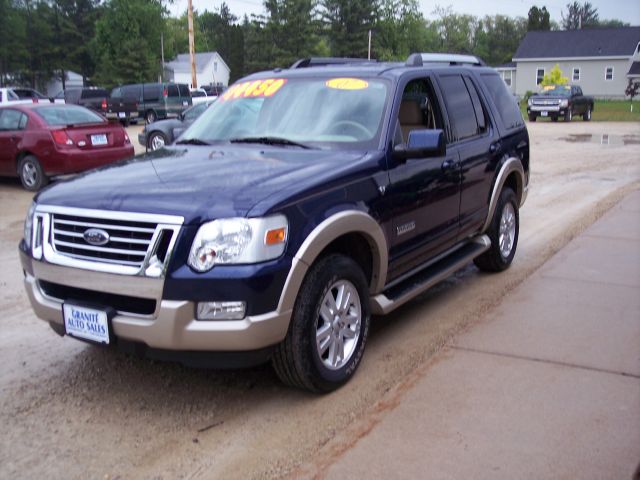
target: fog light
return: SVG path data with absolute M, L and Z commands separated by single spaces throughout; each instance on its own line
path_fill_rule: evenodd
M 246 302 L 198 302 L 197 307 L 197 320 L 239 320 L 245 318 Z

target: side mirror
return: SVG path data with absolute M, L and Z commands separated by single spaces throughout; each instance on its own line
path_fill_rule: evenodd
M 423 129 L 425 130 L 414 130 L 409 133 L 408 141 L 406 145 L 397 145 L 394 149 L 393 155 L 395 159 L 403 161 L 409 159 L 444 156 L 446 153 L 446 147 L 444 131 L 440 129 L 434 130 Z

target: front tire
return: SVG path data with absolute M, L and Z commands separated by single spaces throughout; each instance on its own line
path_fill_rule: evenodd
M 350 258 L 340 254 L 333 254 L 320 259 L 311 267 L 302 285 L 296 302 L 286 338 L 278 345 L 272 358 L 272 363 L 277 374 L 285 384 L 314 392 L 329 392 L 345 384 L 354 374 L 361 360 L 367 339 L 370 321 L 370 312 L 366 279 L 359 265 Z
M 567 122 L 571 122 L 572 120 L 572 111 L 571 107 L 569 107 L 566 112 L 564 117 L 564 121 Z
M 495 272 L 503 271 L 509 267 L 515 255 L 519 234 L 519 212 L 516 195 L 511 188 L 505 187 L 501 193 L 490 225 L 487 233 L 491 241 L 491 247 L 481 255 L 475 258 L 474 262 L 479 269 L 484 271 Z
M 148 142 L 148 150 L 154 151 L 164 147 L 168 143 L 165 135 L 161 132 L 153 132 L 150 136 Z
M 18 175 L 25 189 L 31 191 L 37 191 L 49 183 L 49 179 L 45 174 L 40 163 L 36 157 L 32 155 L 27 155 L 20 160 L 18 166 Z

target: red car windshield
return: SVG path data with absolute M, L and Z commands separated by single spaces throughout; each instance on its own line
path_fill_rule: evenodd
M 51 106 L 35 108 L 35 112 L 50 126 L 61 126 L 87 124 L 104 123 L 107 121 L 97 114 L 82 107 L 61 105 L 59 106 Z

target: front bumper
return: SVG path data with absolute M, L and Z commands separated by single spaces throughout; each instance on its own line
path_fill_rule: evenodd
M 62 300 L 47 295 L 41 287 L 40 281 L 54 282 L 77 288 L 88 288 L 123 295 L 130 295 L 157 300 L 154 315 L 142 315 L 118 312 L 111 321 L 117 344 L 119 340 L 143 344 L 153 349 L 190 352 L 230 352 L 253 351 L 275 345 L 285 338 L 292 310 L 276 311 L 246 317 L 242 320 L 202 321 L 195 318 L 195 302 L 187 300 L 166 300 L 161 298 L 165 280 L 97 272 L 66 267 L 32 259 L 21 248 L 20 255 L 25 276 L 24 282 L 29 299 L 37 316 L 57 327 L 56 331 L 63 329 Z

